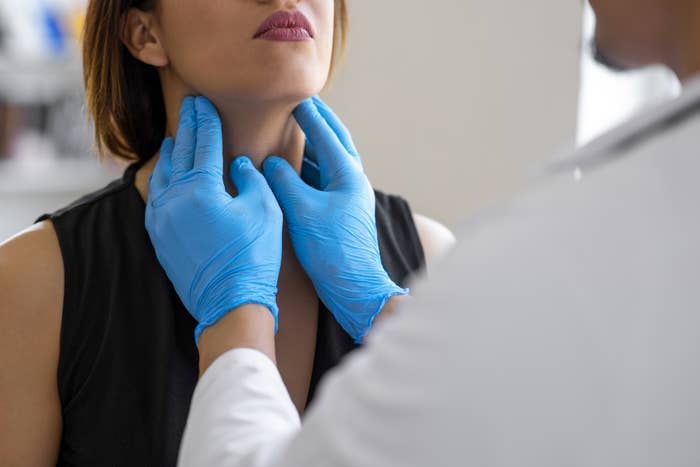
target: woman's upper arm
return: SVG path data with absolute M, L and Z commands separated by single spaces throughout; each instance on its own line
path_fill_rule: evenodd
M 56 235 L 51 223 L 44 221 L 0 244 L 0 369 L 0 458 L 5 466 L 30 466 L 55 465 L 61 438 L 61 408 L 57 383 L 57 371 L 63 295 L 63 263 Z
M 414 214 L 413 218 L 425 253 L 427 267 L 429 268 L 452 249 L 456 243 L 456 239 L 453 233 L 444 225 L 428 217 L 418 214 Z

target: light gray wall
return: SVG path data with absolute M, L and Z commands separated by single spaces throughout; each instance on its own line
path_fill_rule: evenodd
M 96 157 L 87 154 L 80 158 L 58 160 L 50 158 L 45 159 L 0 161 L 0 242 L 31 225 L 42 214 L 52 212 L 71 203 L 86 194 L 101 188 L 112 180 L 121 176 L 124 168 L 114 163 L 99 164 Z
M 416 211 L 432 216 L 450 225 L 487 203 L 508 196 L 524 185 L 527 168 L 550 157 L 556 150 L 575 141 L 581 19 L 581 4 L 575 0 L 535 0 L 531 1 L 475 0 L 404 1 L 350 0 L 351 18 L 350 44 L 345 62 L 325 96 L 353 133 L 374 186 L 407 197 Z

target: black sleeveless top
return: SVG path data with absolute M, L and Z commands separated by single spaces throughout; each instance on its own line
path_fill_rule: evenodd
M 64 263 L 65 285 L 57 380 L 62 407 L 63 429 L 58 466 L 175 466 L 193 391 L 198 379 L 198 354 L 193 335 L 196 323 L 184 307 L 157 259 L 144 225 L 145 205 L 134 184 L 135 173 L 143 163 L 130 165 L 122 178 L 52 214 L 42 216 L 37 222 L 50 219 L 56 230 Z M 408 203 L 401 198 L 376 192 L 376 217 L 380 251 L 384 266 L 394 281 L 405 287 L 408 276 L 424 267 L 424 255 Z M 310 404 L 320 378 L 356 346 L 319 300 L 318 334 L 309 397 Z

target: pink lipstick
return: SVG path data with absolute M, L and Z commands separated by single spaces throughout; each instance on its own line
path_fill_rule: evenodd
M 282 10 L 274 13 L 261 24 L 254 36 L 254 39 L 262 39 L 278 41 L 304 41 L 314 38 L 313 30 L 309 21 L 304 14 L 297 10 L 293 12 Z

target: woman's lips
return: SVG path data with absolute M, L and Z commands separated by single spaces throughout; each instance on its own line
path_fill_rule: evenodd
M 256 39 L 262 39 L 284 41 L 303 41 L 311 39 L 311 37 L 307 30 L 300 28 L 273 28 L 264 33 L 260 34 Z
M 293 12 L 282 10 L 275 13 L 265 20 L 254 35 L 254 39 L 262 39 L 282 41 L 303 41 L 308 40 L 314 37 L 312 28 L 310 23 L 304 14 L 297 10 Z

